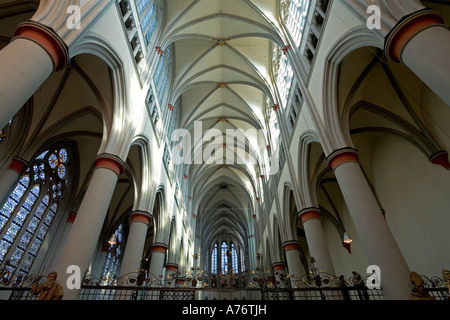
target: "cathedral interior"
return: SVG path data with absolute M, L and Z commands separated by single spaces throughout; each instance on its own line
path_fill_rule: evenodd
M 127 300 L 189 299 L 200 300 L 286 299 L 291 300 L 398 300 L 421 299 L 448 300 L 450 284 L 450 174 L 450 53 L 450 5 L 449 1 L 383 0 L 2 0 L 0 4 L 0 143 L 0 299 Z M 62 287 L 38 296 L 40 281 L 56 281 Z

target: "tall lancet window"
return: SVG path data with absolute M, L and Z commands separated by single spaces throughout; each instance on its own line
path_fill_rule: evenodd
M 149 0 L 140 0 L 136 2 L 136 8 L 141 22 L 140 26 L 143 34 L 145 38 L 147 46 L 149 44 L 157 25 L 157 9 L 154 2 Z
M 233 242 L 231 245 L 231 249 L 232 267 L 233 273 L 239 273 L 238 260 L 237 250 Z
M 108 251 L 102 274 L 102 279 L 106 281 L 112 279 L 117 276 L 123 251 L 124 243 L 124 238 L 123 234 L 124 230 L 123 224 L 120 224 L 118 228 L 115 231 L 111 238 L 114 239 L 114 242 L 110 242 L 110 247 Z
M 1 280 L 5 283 L 13 279 L 19 279 L 25 277 L 30 271 L 57 213 L 65 193 L 70 175 L 69 164 L 71 160 L 71 154 L 64 148 L 57 148 L 44 152 L 33 161 L 31 166 L 25 172 L 0 210 L 0 246 Z
M 293 80 L 294 73 L 287 56 L 284 54 L 282 49 L 275 45 L 273 45 L 272 58 L 273 64 L 273 72 L 275 77 L 276 85 L 278 91 L 281 99 L 281 103 L 284 108 L 287 108 L 287 102 L 290 90 Z
M 228 271 L 228 246 L 226 242 L 224 241 L 221 246 L 221 272 L 223 273 L 227 273 Z
M 211 273 L 216 274 L 217 272 L 217 259 L 218 249 L 218 245 L 219 244 L 215 243 L 211 255 Z
M 289 32 L 297 48 L 300 44 L 303 33 L 311 0 L 283 0 L 282 4 L 283 10 L 284 21 Z

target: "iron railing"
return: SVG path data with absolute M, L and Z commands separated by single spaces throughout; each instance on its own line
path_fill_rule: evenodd
M 313 277 L 309 276 L 291 280 L 287 277 L 288 281 L 275 281 L 271 276 L 254 274 L 238 277 L 234 281 L 228 277 L 216 279 L 205 275 L 195 277 L 191 274 L 183 278 L 177 278 L 162 281 L 162 277 L 156 278 L 131 275 L 122 278 L 100 281 L 93 277 L 86 277 L 82 283 L 79 300 L 288 300 L 384 300 L 383 289 L 369 289 L 363 285 L 356 285 L 353 278 L 344 281 L 331 275 L 320 273 Z M 31 289 L 36 280 L 34 276 L 28 276 L 20 282 L 15 281 L 0 283 L 0 299 L 19 300 L 37 300 L 37 295 L 31 295 Z M 446 282 L 438 277 L 431 277 L 421 276 L 424 280 L 424 291 L 436 300 L 449 300 L 449 289 Z M 39 281 L 44 282 L 45 276 Z

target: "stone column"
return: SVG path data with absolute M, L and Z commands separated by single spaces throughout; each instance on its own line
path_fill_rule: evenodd
M 317 262 L 317 266 L 321 272 L 325 272 L 330 274 L 335 275 L 335 273 L 330 254 L 328 248 L 326 244 L 325 238 L 322 226 L 320 219 L 321 214 L 320 209 L 316 208 L 306 208 L 299 212 L 298 216 L 303 223 L 305 233 L 308 246 L 310 252 L 310 256 L 314 257 Z
M 158 282 L 162 281 L 162 278 L 160 277 L 162 274 L 164 266 L 166 252 L 168 247 L 166 244 L 160 243 L 154 243 L 152 246 L 152 252 L 150 264 L 149 277 L 151 277 L 151 279 L 152 285 L 156 286 Z
M 359 163 L 359 158 L 356 150 L 349 148 L 345 148 L 336 151 L 329 155 L 327 159 L 330 167 L 334 172 L 344 198 L 359 236 L 361 243 L 370 264 L 379 266 L 381 270 L 381 286 L 388 300 L 394 300 L 409 299 L 411 286 L 410 283 L 410 271 L 381 211 L 378 203 L 364 175 Z
M 95 168 L 85 195 L 79 209 L 77 216 L 65 245 L 57 267 L 58 277 L 64 289 L 64 300 L 77 300 L 80 289 L 67 289 L 67 278 L 71 275 L 67 274 L 67 267 L 74 265 L 80 268 L 82 275 L 88 268 L 93 257 L 106 216 L 108 208 L 120 174 L 124 171 L 125 163 L 120 159 L 112 155 L 103 154 L 97 157 L 95 164 Z
M 450 69 L 450 31 L 444 23 L 442 16 L 436 11 L 426 9 L 411 14 L 400 21 L 394 28 L 387 37 L 385 48 L 386 55 L 389 60 L 402 63 L 412 71 L 442 99 L 446 103 L 450 106 Z
M 149 213 L 141 211 L 134 211 L 131 215 L 131 223 L 125 250 L 124 255 L 122 261 L 119 277 L 126 275 L 126 274 L 138 272 L 141 266 L 141 260 L 145 244 L 146 236 L 149 225 L 151 221 L 151 216 Z
M 0 179 L 0 200 L 2 206 L 6 202 L 13 189 L 17 183 L 20 178 L 29 166 L 28 162 L 18 157 L 13 158 L 9 167 L 1 174 Z
M 0 52 L 0 128 L 6 127 L 6 125 L 53 72 L 64 69 L 69 64 L 69 55 L 67 47 L 58 35 L 48 27 L 36 22 L 29 21 L 19 25 L 16 30 L 15 35 L 11 42 L 4 48 Z
M 285 242 L 281 245 L 285 251 L 287 265 L 289 272 L 289 277 L 291 282 L 291 286 L 296 289 L 296 280 L 300 280 L 300 277 L 304 275 L 300 258 L 299 249 L 300 245 L 299 245 L 298 241 L 293 240 Z
M 59 245 L 58 246 L 51 260 L 51 263 L 50 268 L 46 269 L 47 273 L 53 271 L 57 262 L 58 261 L 65 243 L 75 220 L 76 218 L 76 213 L 72 211 L 69 214 L 65 226 L 64 224 L 64 229 L 61 234 L 58 240 Z

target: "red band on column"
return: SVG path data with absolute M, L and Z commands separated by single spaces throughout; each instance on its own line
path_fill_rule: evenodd
M 178 268 L 178 265 L 174 264 L 166 264 L 166 270 L 172 272 L 177 272 Z
M 10 165 L 8 169 L 16 172 L 20 175 L 23 174 L 28 167 L 28 163 L 24 160 L 20 158 L 16 157 L 14 158 L 13 158 Z
M 105 155 L 100 155 L 96 160 L 94 165 L 98 168 L 105 168 L 109 169 L 113 171 L 118 175 L 122 174 L 125 168 L 125 166 L 121 160 L 113 156 Z
M 344 149 L 341 149 L 334 152 L 330 155 L 329 155 L 327 159 L 329 167 L 333 170 L 334 170 L 341 164 L 347 162 L 357 162 L 359 161 L 359 157 L 356 150 L 348 148 Z
M 103 253 L 104 252 L 108 252 L 110 248 L 110 245 L 108 244 L 104 244 L 102 248 Z
M 151 222 L 151 215 L 145 212 L 139 211 L 138 211 L 131 214 L 131 220 L 134 222 L 141 222 L 147 225 Z
M 285 251 L 294 250 L 298 250 L 300 245 L 299 244 L 298 242 L 294 241 L 290 241 L 286 242 L 282 245 Z
M 448 156 L 448 154 L 446 151 L 442 151 L 435 154 L 430 157 L 430 162 L 441 166 L 448 170 L 450 169 L 450 164 Z
M 74 223 L 74 222 L 76 218 L 76 213 L 74 212 L 70 212 L 68 216 L 67 221 L 69 223 Z
M 387 38 L 385 48 L 387 58 L 395 62 L 401 62 L 402 52 L 407 44 L 415 35 L 429 27 L 434 26 L 441 25 L 445 27 L 443 18 L 438 12 L 430 10 L 425 10 L 412 15 L 399 23 L 393 30 Z
M 302 221 L 303 223 L 309 220 L 315 219 L 319 219 L 321 214 L 320 210 L 315 208 L 310 208 L 300 211 L 300 212 L 298 215 L 298 216 Z
M 167 249 L 167 245 L 163 244 L 153 244 L 152 247 L 152 252 L 160 252 L 165 254 Z
M 58 71 L 64 69 L 68 65 L 69 61 L 69 55 L 68 50 L 66 46 L 56 33 L 51 30 L 47 27 L 38 23 L 32 21 L 20 24 L 16 29 L 15 36 L 14 38 L 23 38 L 28 39 L 36 43 L 42 47 L 49 55 L 53 63 L 54 67 L 54 71 Z
M 286 264 L 282 262 L 277 262 L 279 263 L 275 263 L 271 266 L 273 266 L 274 271 L 282 270 L 286 270 Z

